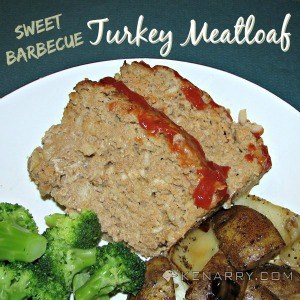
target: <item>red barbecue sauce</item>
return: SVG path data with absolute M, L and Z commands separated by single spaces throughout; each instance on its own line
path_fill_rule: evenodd
M 208 161 L 208 165 L 206 168 L 202 168 L 198 170 L 198 174 L 202 177 L 198 184 L 198 185 L 194 191 L 193 195 L 195 203 L 198 207 L 206 208 L 206 209 L 210 208 L 213 195 L 215 193 L 223 200 L 228 200 L 229 196 L 227 191 L 226 180 L 228 173 L 230 168 L 226 166 L 225 167 L 214 164 L 213 167 Z M 224 189 L 224 185 L 226 186 Z
M 207 104 L 203 101 L 202 96 L 203 96 L 203 92 L 199 89 L 192 85 L 186 85 L 181 88 L 181 89 L 188 101 L 198 110 L 202 110 L 206 108 Z
M 262 158 L 261 163 L 265 171 L 266 172 L 270 170 L 272 166 L 272 163 L 270 155 L 269 155 L 267 146 L 263 145 L 262 144 L 261 151 L 262 149 L 262 154 L 263 160 Z
M 223 107 L 216 103 L 211 99 L 208 103 L 205 103 L 202 97 L 203 97 L 203 91 L 198 88 L 191 83 L 180 75 L 175 71 L 174 72 L 175 76 L 180 78 L 182 80 L 183 84 L 181 88 L 181 89 L 185 96 L 188 101 L 198 110 L 202 110 L 209 106 L 212 108 L 221 108 Z M 228 111 L 224 108 L 224 112 L 225 112 L 228 119 L 232 121 L 232 118 Z
M 253 162 L 254 158 L 255 157 L 251 154 L 246 154 L 245 157 L 246 160 L 250 162 Z
M 251 151 L 255 151 L 256 150 L 256 146 L 252 143 L 251 142 L 248 146 L 248 150 Z
M 201 166 L 197 173 L 199 174 L 199 182 L 193 193 L 194 200 L 196 205 L 203 208 L 208 209 L 211 207 L 212 201 L 214 194 L 218 195 L 220 201 L 228 198 L 227 187 L 226 181 L 229 169 L 227 166 L 220 166 L 207 160 L 201 146 L 197 140 L 171 121 L 164 113 L 151 107 L 142 96 L 132 91 L 121 81 L 117 81 L 110 77 L 108 77 L 101 80 L 100 83 L 112 85 L 119 91 L 126 95 L 133 105 L 131 111 L 135 113 L 138 119 L 140 126 L 146 130 L 149 134 L 153 135 L 164 134 L 169 146 L 172 151 L 178 153 L 180 161 L 184 165 L 199 165 L 200 160 Z M 184 137 L 180 142 L 174 142 L 174 137 L 179 134 Z
M 262 166 L 264 171 L 266 172 L 270 170 L 272 165 L 272 163 L 270 155 L 269 155 L 267 146 L 263 145 L 261 145 L 261 151 L 257 151 L 255 146 L 251 143 L 248 146 L 248 148 L 251 153 L 251 151 L 255 154 L 250 154 L 253 158 L 256 157 L 258 161 L 261 165 Z M 264 133 L 264 130 L 262 128 L 260 131 L 253 133 L 252 133 L 256 139 L 256 140 L 260 139 L 262 134 Z
M 252 133 L 254 137 L 258 140 L 264 132 L 264 131 L 262 128 L 260 131 Z
M 248 146 L 248 149 L 250 153 L 245 155 L 245 158 L 246 160 L 251 162 L 256 158 L 258 162 L 262 167 L 264 171 L 265 172 L 269 171 L 272 165 L 271 159 L 269 154 L 267 146 L 263 145 L 258 149 L 257 148 L 254 144 L 250 143 Z
M 217 108 L 221 108 L 223 107 L 216 103 L 211 99 L 207 104 L 203 99 L 203 91 L 198 88 L 185 78 L 180 75 L 177 71 L 171 69 L 164 66 L 155 66 L 152 68 L 146 63 L 142 61 L 141 60 L 140 64 L 152 71 L 152 72 L 159 68 L 165 68 L 173 71 L 174 74 L 176 78 L 180 79 L 182 84 L 181 86 L 181 90 L 185 96 L 188 101 L 198 110 L 203 110 L 208 107 Z M 224 109 L 225 112 L 228 118 L 228 119 L 232 121 L 232 117 L 226 109 Z

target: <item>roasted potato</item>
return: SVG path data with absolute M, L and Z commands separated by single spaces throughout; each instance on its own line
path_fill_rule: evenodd
M 286 245 L 290 245 L 300 238 L 300 217 L 298 214 L 294 213 L 288 209 L 279 206 L 271 203 L 268 201 L 253 195 L 249 195 L 249 196 L 238 199 L 235 203 L 237 205 L 241 205 L 249 207 L 259 212 L 268 218 L 273 224 L 279 232 L 286 244 Z
M 298 272 L 300 272 L 300 239 L 296 241 L 291 245 L 282 249 L 279 254 L 278 257 L 279 262 L 280 260 L 280 264 L 282 264 L 290 266 L 290 267 Z
M 187 291 L 186 296 L 186 300 L 202 300 L 210 299 L 210 297 L 214 296 L 213 300 L 214 299 L 237 299 L 243 282 L 239 278 L 236 271 L 229 263 L 227 259 L 222 251 L 218 251 L 210 260 L 199 274 L 197 278 L 195 278 Z
M 219 241 L 219 246 L 233 266 L 239 271 L 243 271 L 253 269 L 259 265 L 263 264 L 275 256 L 285 244 L 281 236 L 270 220 L 258 212 L 248 207 L 239 205 L 235 205 L 230 209 L 217 212 L 213 217 L 213 226 L 216 236 Z
M 269 298 L 272 299 L 291 299 L 289 298 L 297 299 L 294 297 L 300 297 L 300 274 L 293 270 L 288 267 L 281 266 L 277 266 L 272 264 L 267 264 L 258 268 L 251 273 L 251 278 L 248 283 L 245 294 L 244 299 L 250 299 L 252 298 L 246 297 L 249 291 L 256 291 L 256 293 L 263 293 L 265 295 L 274 295 L 275 298 Z M 262 299 L 262 295 L 257 294 L 257 297 L 253 298 L 252 299 Z M 259 289 L 257 288 L 262 287 Z
M 161 256 L 150 259 L 147 264 L 144 284 L 140 292 L 135 296 L 130 296 L 126 299 L 131 300 L 167 300 L 175 300 L 175 289 L 174 285 L 172 268 L 170 262 L 167 257 Z
M 169 256 L 171 261 L 178 269 L 183 275 L 183 278 L 188 281 L 192 281 L 203 268 L 211 258 L 218 250 L 218 241 L 214 233 L 210 222 L 206 222 L 188 233 L 185 237 L 170 249 Z
M 258 284 L 257 283 L 255 280 L 250 280 L 247 286 L 242 299 L 247 300 L 254 300 L 258 299 L 269 300 L 280 300 L 279 298 L 266 288 L 265 287 Z

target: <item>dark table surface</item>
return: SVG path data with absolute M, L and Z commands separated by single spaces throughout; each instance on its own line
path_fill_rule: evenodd
M 45 76 L 68 68 L 94 62 L 123 58 L 144 57 L 186 61 L 208 66 L 229 72 L 257 84 L 278 96 L 300 111 L 299 87 L 300 83 L 300 0 L 281 1 L 277 0 L 227 1 L 124 1 L 36 1 L 1 1 L 0 3 L 1 42 L 0 53 L 1 83 L 0 98 L 28 83 Z M 277 31 L 277 40 L 280 38 L 284 21 L 287 14 L 291 15 L 285 31 L 290 34 L 290 46 L 288 50 L 283 52 L 281 44 L 277 44 L 264 42 L 260 44 L 214 43 L 202 41 L 196 46 L 190 44 L 184 47 L 180 45 L 186 40 L 190 27 L 190 20 L 195 19 L 198 35 L 205 21 L 208 25 L 208 34 L 216 27 L 221 32 L 228 28 L 234 35 L 234 27 L 239 17 L 243 17 L 246 21 L 250 15 L 254 15 L 255 23 L 251 39 L 260 28 L 267 33 L 273 29 Z M 140 15 L 144 15 L 143 28 L 147 27 L 148 31 L 144 36 L 148 38 L 149 31 L 154 28 L 167 32 L 171 31 L 173 36 L 172 47 L 168 55 L 164 57 L 159 53 L 164 42 L 153 43 L 141 41 L 139 48 L 136 44 L 131 45 L 126 41 L 120 44 L 113 43 L 109 44 L 106 39 L 106 30 L 111 30 L 114 34 L 118 29 L 123 33 L 123 27 L 127 26 L 130 32 L 135 36 L 138 19 Z M 82 44 L 76 47 L 45 54 L 38 59 L 32 57 L 26 62 L 21 55 L 19 61 L 7 63 L 7 53 L 17 56 L 20 47 L 26 52 L 28 46 L 36 47 L 36 43 L 45 43 L 50 40 L 56 41 L 62 37 L 72 35 L 79 32 Z M 95 41 L 97 34 L 97 25 L 92 25 L 90 30 L 87 25 L 87 21 L 106 18 L 110 19 L 104 25 L 104 35 L 99 45 L 92 45 L 89 41 Z M 22 24 L 30 25 L 33 20 L 42 20 L 38 22 L 41 32 L 17 39 Z M 61 15 L 56 18 L 48 19 L 48 31 L 43 31 L 46 17 Z

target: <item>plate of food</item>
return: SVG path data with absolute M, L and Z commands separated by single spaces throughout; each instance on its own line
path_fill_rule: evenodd
M 113 296 L 117 299 L 127 299 L 121 292 L 135 295 L 129 299 L 176 299 L 197 299 L 205 299 L 208 295 L 222 298 L 222 293 L 231 291 L 232 300 L 262 296 L 291 297 L 299 294 L 299 250 L 300 228 L 297 180 L 300 163 L 299 152 L 300 119 L 299 112 L 274 95 L 254 84 L 228 73 L 204 66 L 178 61 L 151 59 L 131 59 L 102 62 L 76 67 L 45 77 L 15 91 L 0 101 L 0 121 L 1 155 L 0 202 L 17 203 L 29 209 L 41 233 L 47 230 L 43 237 L 47 244 L 45 252 L 28 264 L 43 265 L 43 276 L 60 282 L 70 293 L 75 290 L 76 299 L 108 299 Z M 100 235 L 113 250 L 127 253 L 132 279 L 115 287 L 100 285 L 99 265 L 103 266 L 108 249 L 100 248 L 95 252 L 102 263 L 83 264 L 66 282 L 57 279 L 62 273 L 49 267 L 54 262 L 51 252 L 58 245 L 67 249 L 69 244 L 64 240 L 69 222 L 87 213 L 92 220 L 96 215 L 101 225 L 101 234 L 87 226 L 84 233 L 86 244 L 77 243 L 75 248 L 94 249 L 91 240 L 98 244 Z M 66 251 L 65 265 L 68 256 L 75 256 L 73 248 Z M 284 292 L 282 287 L 288 284 L 290 292 Z M 268 274 L 269 280 L 262 280 L 262 275 Z M 114 277 L 124 272 L 114 270 Z M 188 288 L 186 295 L 181 291 L 183 287 Z M 275 273 L 280 277 L 277 281 L 272 277 Z M 69 221 L 62 221 L 66 216 Z

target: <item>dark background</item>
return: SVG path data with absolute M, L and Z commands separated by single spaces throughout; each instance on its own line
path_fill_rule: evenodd
M 89 41 L 94 41 L 96 37 L 96 30 L 89 30 L 86 24 L 89 20 L 96 19 L 109 18 L 109 22 L 105 26 L 113 31 L 118 29 L 122 31 L 125 24 L 133 34 L 135 32 L 138 18 L 141 14 L 145 17 L 143 26 L 148 27 L 149 31 L 153 28 L 167 32 L 171 29 L 174 38 L 171 53 L 165 58 L 173 60 L 179 60 L 201 64 L 226 71 L 246 79 L 268 90 L 300 110 L 299 86 L 300 50 L 300 0 L 281 1 L 277 0 L 227 1 L 120 1 L 15 1 L 1 0 L 0 5 L 1 16 L 0 21 L 1 28 L 0 51 L 1 83 L 0 98 L 20 87 L 37 79 L 61 70 L 75 66 L 89 63 L 121 58 L 162 58 L 159 53 L 162 43 L 154 45 L 149 43 L 142 43 L 140 47 L 130 45 L 125 41 L 120 45 L 107 43 L 105 39 L 97 46 L 92 46 Z M 184 42 L 188 34 L 190 20 L 195 19 L 200 30 L 204 22 L 208 23 L 209 32 L 216 27 L 221 31 L 227 28 L 234 32 L 233 27 L 240 15 L 247 19 L 252 13 L 255 17 L 256 21 L 253 33 L 262 28 L 267 32 L 274 28 L 280 36 L 281 29 L 284 18 L 288 12 L 292 15 L 286 30 L 291 33 L 291 45 L 288 52 L 283 52 L 279 45 L 264 43 L 260 45 L 256 44 L 251 45 L 223 44 L 207 44 L 202 41 L 197 47 L 191 46 L 181 47 L 179 44 Z M 23 60 L 8 66 L 6 62 L 6 51 L 12 50 L 16 52 L 19 46 L 25 48 L 30 45 L 71 34 L 76 32 L 82 32 L 84 44 L 76 48 L 45 55 L 38 60 L 32 59 L 27 62 Z M 53 30 L 18 40 L 14 31 L 17 25 L 48 17 L 62 12 L 60 30 Z

